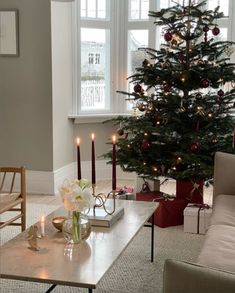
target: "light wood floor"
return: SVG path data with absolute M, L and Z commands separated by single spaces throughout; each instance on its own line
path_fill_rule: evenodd
M 28 194 L 27 197 L 27 202 L 32 203 L 39 204 L 58 205 L 62 204 L 62 200 L 61 200 L 60 196 L 46 195 L 42 195 Z M 175 181 L 173 180 L 169 180 L 167 181 L 161 185 L 160 190 L 165 193 L 170 194 L 175 194 Z M 111 181 L 109 180 L 105 180 L 97 182 L 97 193 L 102 192 L 107 194 L 111 189 Z M 204 187 L 204 202 L 210 205 L 212 204 L 212 193 L 213 189 L 211 185 L 210 187 Z M 125 186 L 123 185 L 131 186 L 135 188 L 136 182 L 135 180 L 120 180 L 117 182 L 117 186 Z

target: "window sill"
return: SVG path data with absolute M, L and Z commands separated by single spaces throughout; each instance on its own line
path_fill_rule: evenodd
M 74 120 L 74 124 L 78 124 L 93 123 L 102 123 L 107 120 L 111 119 L 116 118 L 119 116 L 131 116 L 131 114 L 127 113 L 115 113 L 113 114 L 98 114 L 80 115 L 69 115 L 68 118 Z

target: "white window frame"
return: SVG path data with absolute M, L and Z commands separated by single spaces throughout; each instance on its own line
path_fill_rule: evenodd
M 129 2 L 128 0 L 110 0 L 110 20 L 95 20 L 90 18 L 88 21 L 80 19 L 80 0 L 75 0 L 72 5 L 73 33 L 73 77 L 73 114 L 69 117 L 105 115 L 109 116 L 121 114 L 126 114 L 130 113 L 127 108 L 125 98 L 126 96 L 120 94 L 115 91 L 119 90 L 123 91 L 127 90 L 127 82 L 126 78 L 128 77 L 127 66 L 127 50 L 128 42 L 127 38 L 129 30 L 142 29 L 146 29 L 150 32 L 148 38 L 149 42 L 148 46 L 152 48 L 159 48 L 158 40 L 159 30 L 160 28 L 153 25 L 154 19 L 149 17 L 149 20 L 128 20 L 129 16 L 129 12 L 128 8 Z M 108 29 L 110 30 L 110 51 L 112 55 L 110 55 L 110 104 L 109 109 L 105 110 L 87 111 L 81 111 L 79 93 L 79 89 L 81 77 L 80 70 L 80 51 L 75 49 L 79 47 L 78 42 L 80 39 L 80 27 Z M 230 16 L 218 21 L 219 27 L 224 27 L 228 28 L 228 40 L 235 41 L 235 31 L 231 31 L 235 24 L 235 5 L 233 0 L 229 0 L 229 8 Z M 150 0 L 149 10 L 156 11 L 160 9 L 160 0 Z M 232 55 L 231 62 L 235 62 L 235 54 Z

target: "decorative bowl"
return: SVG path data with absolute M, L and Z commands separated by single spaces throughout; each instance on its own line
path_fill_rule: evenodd
M 54 218 L 53 217 L 52 223 L 54 227 L 60 231 L 62 231 L 64 221 L 69 218 L 63 216 L 59 216 Z

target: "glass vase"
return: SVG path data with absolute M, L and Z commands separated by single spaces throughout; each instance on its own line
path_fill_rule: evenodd
M 65 239 L 70 243 L 75 243 L 73 244 L 79 243 L 83 240 L 86 240 L 89 236 L 91 232 L 91 227 L 90 223 L 85 215 L 84 215 L 79 212 L 72 212 L 68 219 L 64 221 L 62 231 Z

